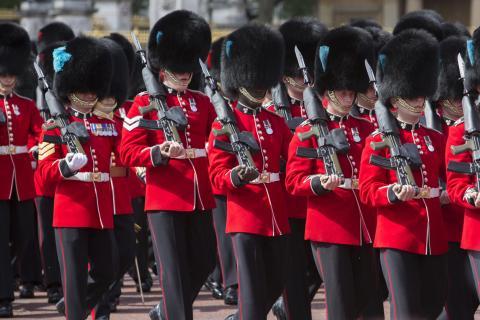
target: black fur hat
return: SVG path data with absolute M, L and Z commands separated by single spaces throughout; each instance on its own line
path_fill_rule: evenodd
M 403 31 L 413 29 L 421 29 L 426 31 L 430 33 L 440 42 L 443 38 L 443 31 L 441 23 L 434 15 L 425 11 L 415 11 L 405 15 L 400 18 L 393 31 L 393 35 L 397 35 Z
M 382 26 L 374 20 L 372 19 L 351 19 L 350 26 L 364 29 L 369 28 L 373 28 L 382 29 Z
M 54 57 L 54 68 L 55 72 L 54 81 L 54 87 L 58 97 L 65 103 L 68 102 L 68 95 L 75 92 L 88 93 L 95 93 L 100 100 L 108 94 L 112 77 L 113 68 L 111 55 L 107 47 L 98 40 L 90 37 L 81 36 L 68 41 L 64 47 L 57 48 L 53 53 Z
M 460 22 L 455 22 L 453 23 L 449 22 L 445 22 L 441 24 L 443 32 L 444 38 L 446 38 L 450 36 L 460 36 L 471 37 L 471 35 L 469 31 L 465 25 Z
M 316 52 L 315 65 L 315 84 L 318 91 L 322 96 L 326 90 L 350 90 L 358 92 L 364 92 L 368 89 L 369 81 L 365 66 L 365 58 L 373 65 L 374 47 L 373 40 L 368 32 L 359 28 L 348 26 L 342 26 L 328 32 L 326 36 L 320 42 Z
M 465 64 L 465 85 L 468 91 L 475 90 L 477 86 L 480 86 L 480 27 L 474 31 L 472 39 L 466 42 L 466 54 L 464 58 Z
M 133 47 L 129 40 L 122 35 L 118 33 L 111 33 L 110 35 L 105 37 L 106 38 L 110 39 L 117 43 L 122 49 L 124 53 L 127 60 L 128 66 L 128 74 L 130 78 L 133 74 L 134 69 L 135 65 L 135 52 Z
M 226 37 L 223 43 L 221 59 L 221 82 L 224 93 L 229 97 L 236 98 L 240 87 L 259 89 L 269 89 L 281 80 L 283 74 L 284 56 L 284 44 L 282 36 L 279 32 L 263 25 L 257 24 L 248 24 L 236 30 Z
M 101 38 L 100 42 L 107 47 L 111 55 L 113 69 L 112 74 L 112 79 L 110 83 L 110 87 L 108 93 L 104 96 L 109 97 L 115 97 L 117 104 L 117 106 L 121 106 L 126 99 L 128 94 L 129 72 L 127 59 L 124 52 L 122 47 L 118 43 L 113 40 L 109 38 Z
M 27 65 L 31 62 L 31 45 L 29 36 L 26 30 L 17 24 L 7 22 L 3 23 L 0 23 L 0 74 L 6 74 L 19 76 L 27 69 Z
M 221 54 L 224 37 L 221 37 L 212 43 L 208 58 L 209 66 L 209 71 L 211 75 L 216 81 L 220 81 L 221 59 Z
M 465 55 L 467 37 L 451 36 L 440 42 L 440 67 L 437 90 L 433 98 L 434 101 L 449 99 L 460 99 L 463 95 L 463 84 L 460 79 L 460 75 L 457 58 L 458 54 Z
M 75 36 L 73 31 L 66 23 L 55 21 L 57 22 L 52 22 L 44 26 L 38 31 L 37 40 L 37 46 L 38 52 L 43 51 L 46 47 L 55 42 L 62 41 L 67 41 L 72 40 Z
M 209 25 L 203 18 L 192 12 L 184 10 L 177 10 L 164 16 L 155 23 L 150 33 L 148 43 L 148 58 L 151 68 L 155 71 L 162 69 L 167 69 L 173 72 L 195 72 L 200 70 L 199 59 L 205 60 L 210 49 L 211 37 L 211 33 Z
M 318 42 L 326 35 L 328 31 L 327 27 L 316 19 L 309 17 L 301 17 L 291 19 L 282 24 L 279 29 L 280 32 L 283 36 L 285 44 L 285 67 L 284 74 L 291 77 L 302 76 L 298 66 L 298 64 L 294 50 L 295 46 L 297 46 L 303 56 L 309 72 L 313 73 L 315 58 L 315 54 Z
M 53 84 L 53 80 L 55 72 L 53 65 L 53 52 L 56 48 L 61 47 L 66 45 L 66 41 L 57 41 L 59 42 L 54 42 L 45 47 L 38 55 L 38 63 L 42 70 L 44 74 L 49 85 L 52 86 Z
M 377 78 L 380 98 L 382 102 L 387 103 L 390 98 L 395 97 L 409 98 L 424 97 L 429 97 L 433 96 L 436 90 L 439 70 L 439 48 L 438 41 L 429 33 L 423 30 L 413 29 L 404 31 L 392 38 L 382 49 L 378 58 L 377 73 Z
M 142 75 L 142 64 L 140 56 L 136 55 L 135 57 L 134 68 L 133 72 L 132 77 L 129 83 L 129 90 L 128 97 L 129 99 L 133 99 L 137 94 L 146 90 Z

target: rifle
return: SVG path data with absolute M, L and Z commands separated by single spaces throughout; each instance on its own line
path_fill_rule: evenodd
M 295 46 L 295 51 L 300 68 L 304 76 L 304 82 L 307 86 L 303 93 L 303 100 L 308 120 L 312 126 L 309 131 L 297 134 L 300 141 L 307 140 L 313 136 L 317 138 L 318 148 L 313 148 L 297 147 L 296 156 L 313 159 L 322 159 L 324 164 L 327 175 L 337 175 L 342 178 L 344 177 L 337 154 L 338 153 L 346 153 L 349 149 L 349 145 L 343 129 L 339 128 L 331 130 L 328 127 L 328 116 L 313 88 L 312 88 L 310 79 L 308 75 L 308 71 L 304 62 L 303 57 L 299 50 Z
M 41 82 L 44 89 L 44 95 L 47 106 L 51 115 L 51 122 L 47 122 L 44 126 L 48 131 L 56 128 L 60 128 L 61 135 L 60 140 L 56 137 L 45 135 L 43 140 L 46 142 L 57 143 L 62 143 L 66 144 L 68 151 L 72 153 L 85 153 L 81 144 L 81 141 L 87 141 L 90 136 L 83 123 L 79 122 L 69 122 L 67 112 L 63 106 L 54 95 L 41 69 L 35 61 L 34 65 L 39 81 Z
M 465 65 L 461 54 L 458 54 L 457 59 L 460 72 L 460 78 L 464 84 L 464 91 L 462 99 L 462 106 L 464 114 L 465 140 L 464 144 L 456 146 L 451 146 L 451 150 L 454 155 L 468 151 L 472 152 L 472 163 L 449 161 L 447 168 L 448 170 L 453 172 L 471 175 L 475 175 L 476 179 L 476 189 L 480 191 L 480 117 L 478 112 L 472 103 L 471 97 L 465 86 Z
M 224 98 L 219 92 L 216 81 L 211 76 L 206 66 L 200 58 L 199 60 L 202 71 L 205 77 L 206 83 L 205 93 L 209 96 L 211 100 L 217 115 L 217 120 L 222 124 L 222 128 L 219 130 L 213 129 L 212 131 L 215 136 L 227 135 L 229 139 L 229 143 L 218 140 L 214 140 L 214 144 L 213 147 L 236 155 L 239 164 L 247 167 L 254 168 L 259 176 L 259 172 L 254 163 L 251 152 L 256 152 L 260 151 L 260 147 L 250 132 L 243 131 L 239 131 L 233 111 L 227 104 Z
M 304 119 L 300 117 L 292 117 L 289 100 L 284 83 L 279 82 L 278 84 L 274 86 L 271 90 L 272 98 L 273 103 L 277 112 L 284 118 L 290 130 L 294 131 L 298 125 L 304 121 Z
M 131 35 L 136 49 L 136 53 L 140 56 L 142 67 L 142 75 L 145 86 L 150 98 L 150 104 L 147 106 L 138 108 L 141 114 L 145 114 L 151 111 L 157 111 L 158 120 L 154 120 L 140 119 L 139 126 L 152 130 L 163 130 L 166 141 L 173 141 L 183 145 L 178 132 L 178 129 L 183 130 L 188 124 L 186 117 L 181 107 L 167 108 L 165 87 L 157 81 L 156 77 L 149 68 L 147 63 L 146 52 L 142 49 L 141 45 L 134 32 L 132 32 Z
M 426 98 L 425 103 L 425 108 L 424 112 L 425 116 L 425 123 L 428 128 L 431 128 L 436 130 L 440 132 L 443 132 L 442 121 L 441 117 L 438 115 L 430 100 Z
M 386 158 L 378 155 L 371 155 L 370 160 L 371 164 L 387 169 L 396 171 L 397 180 L 400 185 L 409 185 L 414 186 L 417 194 L 419 190 L 416 184 L 410 165 L 417 167 L 421 166 L 421 157 L 415 144 L 409 143 L 402 144 L 400 140 L 398 124 L 396 120 L 386 106 L 378 99 L 375 105 L 375 111 L 380 132 L 382 133 L 382 142 L 371 142 L 370 146 L 374 150 L 378 150 L 388 148 L 390 152 L 390 158 Z M 372 69 L 367 60 L 365 58 L 365 66 L 370 82 L 373 86 L 378 96 L 378 90 L 376 84 L 376 80 Z

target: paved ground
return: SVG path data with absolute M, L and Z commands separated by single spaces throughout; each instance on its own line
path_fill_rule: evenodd
M 142 304 L 140 296 L 136 291 L 132 280 L 126 278 L 125 286 L 118 311 L 111 316 L 111 320 L 126 320 L 128 319 L 149 320 L 148 313 L 151 307 L 157 303 L 160 296 L 159 285 L 154 286 L 153 291 L 145 295 L 145 304 Z M 59 316 L 53 305 L 47 305 L 45 293 L 38 292 L 35 299 L 17 299 L 14 303 L 14 307 L 15 319 L 45 319 L 60 320 L 65 318 Z M 222 320 L 227 316 L 235 311 L 234 307 L 225 306 L 220 300 L 214 300 L 208 291 L 202 291 L 194 305 L 194 320 Z M 315 298 L 312 306 L 313 316 L 315 320 L 325 319 L 325 302 L 323 289 L 321 289 Z M 388 304 L 385 302 L 385 309 L 388 320 Z M 275 316 L 269 315 L 268 320 L 275 320 Z M 480 315 L 478 310 L 475 319 L 480 319 Z

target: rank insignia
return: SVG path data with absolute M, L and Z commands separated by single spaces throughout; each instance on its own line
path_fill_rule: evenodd
M 424 139 L 425 142 L 428 150 L 431 152 L 433 152 L 435 150 L 432 142 L 429 136 L 425 136 Z
M 265 130 L 266 130 L 266 133 L 270 135 L 273 134 L 273 130 L 271 125 L 269 121 L 268 120 L 264 120 L 263 122 Z

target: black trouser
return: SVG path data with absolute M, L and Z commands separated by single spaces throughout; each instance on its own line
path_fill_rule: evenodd
M 459 243 L 449 242 L 449 249 L 447 257 L 448 261 L 448 283 L 447 298 L 444 309 L 438 320 L 445 320 L 449 319 L 454 320 L 474 320 L 474 315 L 479 304 L 478 298 L 476 293 L 472 270 L 467 251 L 460 248 Z
M 224 288 L 226 288 L 237 284 L 237 270 L 234 252 L 232 242 L 230 235 L 225 233 L 227 212 L 226 211 L 226 197 L 222 196 L 215 196 L 216 207 L 212 212 L 217 244 L 218 257 L 222 274 Z
M 54 199 L 51 197 L 45 197 L 37 197 L 35 201 L 37 210 L 40 253 L 41 255 L 44 274 L 45 285 L 48 287 L 61 286 L 61 282 L 60 271 L 56 249 L 55 240 L 55 235 L 53 227 L 53 211 Z
M 234 251 L 236 257 L 238 272 L 239 298 L 239 309 L 236 317 L 241 320 L 264 320 L 275 301 L 281 296 L 284 287 L 287 269 L 288 236 L 271 237 L 244 233 L 236 233 L 232 235 Z
M 475 287 L 477 295 L 477 298 L 480 299 L 480 251 L 476 251 L 468 250 L 468 256 L 472 271 Z
M 362 319 L 376 320 L 385 319 L 384 311 L 384 307 L 383 303 L 388 297 L 388 289 L 382 272 L 380 260 L 380 252 L 378 249 L 374 249 L 373 253 L 375 258 L 372 261 L 372 270 L 374 273 L 374 281 L 375 281 L 372 285 L 372 295 L 367 305 L 362 313 Z
M 139 270 L 142 281 L 143 281 L 150 276 L 148 268 L 149 247 L 148 236 L 149 230 L 148 228 L 147 217 L 144 211 L 145 201 L 145 197 L 137 197 L 132 200 L 132 205 L 134 212 L 134 221 L 140 228 L 136 235 L 136 253 Z M 134 269 L 133 275 L 137 278 L 137 273 Z
M 114 247 L 113 230 L 103 230 L 87 228 L 55 228 L 56 242 L 59 261 L 62 279 L 62 283 L 64 295 L 66 316 L 68 320 L 83 320 L 88 313 L 97 304 L 104 293 L 115 279 L 117 272 L 116 264 L 114 262 Z
M 110 313 L 109 302 L 118 295 L 119 297 L 120 281 L 124 275 L 134 263 L 135 253 L 135 236 L 133 215 L 114 215 L 114 236 L 115 240 L 114 245 L 114 262 L 117 267 L 118 272 L 116 278 L 110 286 L 107 292 L 103 296 L 97 307 L 96 314 L 97 317 L 109 315 Z
M 390 318 L 396 320 L 409 319 L 436 319 L 440 314 L 445 303 L 447 286 L 447 259 L 446 255 L 421 255 L 393 249 L 382 249 L 380 254 L 382 270 L 390 293 Z
M 284 304 L 288 320 L 307 320 L 312 318 L 311 311 L 311 302 L 321 283 L 321 280 L 316 269 L 313 277 L 308 276 L 309 265 L 313 265 L 315 269 L 315 265 L 310 247 L 310 242 L 304 240 L 305 228 L 305 219 L 298 219 L 290 218 L 289 220 L 292 234 L 289 237 L 289 253 L 287 261 L 287 273 L 285 287 L 283 293 Z
M 13 290 L 13 282 L 14 284 L 12 265 L 11 266 L 12 259 L 10 245 L 11 239 L 15 244 L 15 254 L 21 279 L 25 282 L 34 282 L 35 266 L 28 262 L 28 258 L 33 255 L 32 248 L 34 247 L 35 225 L 35 213 L 33 200 L 17 201 L 16 194 L 13 194 L 11 200 L 4 200 L 0 201 L 0 293 L 0 300 L 12 301 L 14 299 Z
M 355 319 L 361 315 L 372 295 L 372 287 L 374 283 L 374 272 L 372 271 L 373 249 L 370 245 L 357 246 L 312 242 L 312 248 L 317 268 L 324 282 L 327 308 L 326 311 L 327 319 Z
M 193 320 L 193 310 L 192 305 L 205 281 L 215 266 L 215 240 L 211 212 L 207 211 L 183 212 L 162 211 L 149 213 L 148 218 L 156 262 L 159 269 L 159 276 L 163 294 L 163 302 L 160 307 L 164 319 L 187 320 Z

